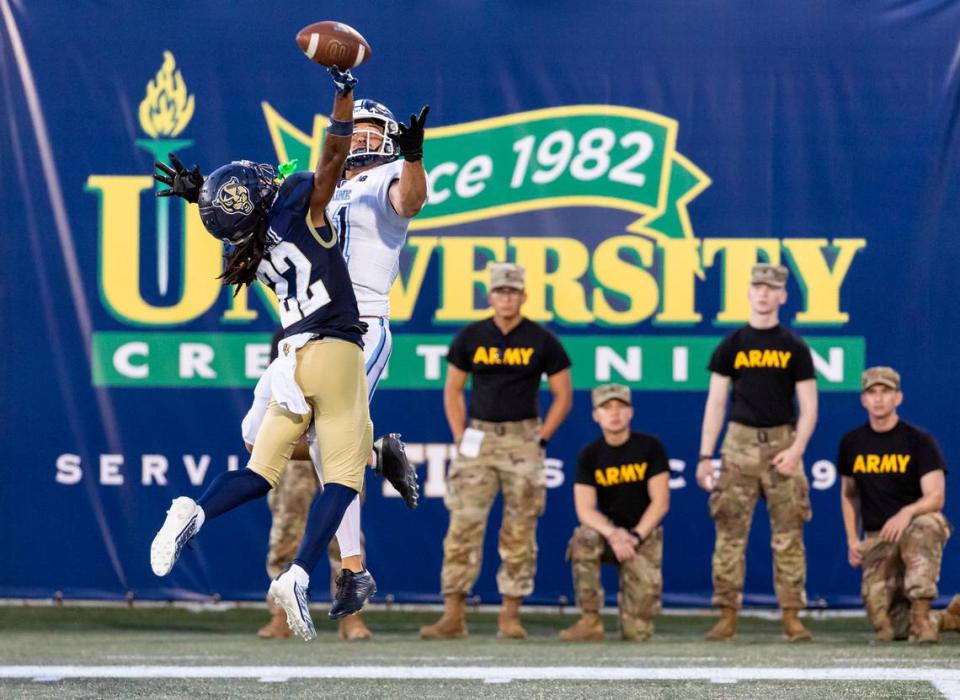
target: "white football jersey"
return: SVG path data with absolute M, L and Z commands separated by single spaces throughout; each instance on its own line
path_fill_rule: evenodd
M 389 317 L 388 294 L 399 272 L 399 256 L 405 244 L 409 219 L 400 216 L 389 201 L 388 192 L 391 183 L 399 178 L 404 161 L 397 160 L 362 172 L 351 179 L 340 182 L 327 209 L 328 218 L 337 230 L 341 246 L 349 271 L 361 316 Z

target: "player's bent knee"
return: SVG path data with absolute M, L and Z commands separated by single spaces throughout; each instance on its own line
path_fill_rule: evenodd
M 575 548 L 588 548 L 592 549 L 602 545 L 603 541 L 602 535 L 596 530 L 587 526 L 580 525 L 576 528 L 571 541 L 571 545 Z
M 271 465 L 267 464 L 255 463 L 251 461 L 246 467 L 263 478 L 267 481 L 272 489 L 276 488 L 280 480 L 281 470 Z
M 337 484 L 352 490 L 358 494 L 362 488 L 364 474 L 361 468 L 359 476 L 345 475 L 339 475 L 328 478 L 325 477 L 325 487 L 335 484 Z

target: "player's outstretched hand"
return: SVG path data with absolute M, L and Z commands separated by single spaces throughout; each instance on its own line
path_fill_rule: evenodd
M 400 152 L 408 162 L 415 162 L 421 160 L 423 155 L 424 128 L 429 111 L 429 105 L 424 105 L 421 110 L 419 116 L 410 114 L 410 125 L 398 123 L 399 133 L 391 136 Z
M 337 94 L 342 97 L 346 97 L 355 87 L 359 81 L 350 73 L 349 69 L 341 72 L 336 66 L 330 66 L 327 71 L 333 79 L 336 87 Z
M 192 203 L 197 203 L 204 179 L 198 166 L 194 165 L 192 169 L 188 171 L 174 153 L 169 153 L 169 159 L 173 168 L 159 161 L 155 161 L 155 167 L 159 172 L 154 173 L 154 179 L 170 187 L 166 190 L 161 190 L 156 193 L 156 197 L 178 196 Z

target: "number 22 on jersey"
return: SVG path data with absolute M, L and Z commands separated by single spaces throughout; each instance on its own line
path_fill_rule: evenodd
M 271 248 L 269 259 L 262 260 L 258 268 L 258 275 L 275 293 L 279 301 L 279 310 L 281 323 L 284 328 L 308 316 L 330 302 L 331 298 L 321 278 L 311 283 L 312 264 L 296 245 L 288 241 L 283 241 Z M 295 270 L 295 280 L 292 291 L 285 275 L 291 268 Z

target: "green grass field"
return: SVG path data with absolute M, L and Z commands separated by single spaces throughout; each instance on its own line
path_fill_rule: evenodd
M 193 612 L 180 608 L 96 608 L 68 607 L 0 607 L 0 697 L 77 698 L 126 697 L 172 698 L 243 697 L 315 697 L 516 698 L 832 698 L 960 698 L 960 634 L 950 633 L 938 647 L 920 647 L 904 643 L 876 644 L 864 618 L 808 619 L 817 641 L 800 645 L 782 642 L 777 621 L 743 617 L 736 642 L 707 644 L 701 637 L 712 621 L 708 616 L 661 616 L 654 641 L 639 644 L 619 641 L 614 616 L 607 619 L 608 642 L 575 646 L 557 641 L 556 633 L 575 618 L 550 612 L 523 615 L 531 638 L 522 642 L 496 640 L 494 614 L 472 613 L 469 640 L 425 643 L 415 636 L 419 626 L 436 618 L 435 612 L 370 612 L 366 618 L 376 638 L 364 643 L 342 643 L 320 607 L 314 611 L 320 637 L 310 644 L 297 640 L 260 641 L 253 632 L 265 621 L 265 612 L 237 608 L 222 612 Z

